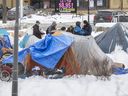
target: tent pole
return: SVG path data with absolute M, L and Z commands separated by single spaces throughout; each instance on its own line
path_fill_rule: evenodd
M 19 0 L 16 0 L 16 16 L 15 27 L 14 40 L 14 47 L 13 56 L 14 56 L 13 61 L 14 65 L 13 63 L 13 75 L 12 80 L 13 78 L 12 85 L 12 96 L 18 96 L 18 40 L 19 26 Z

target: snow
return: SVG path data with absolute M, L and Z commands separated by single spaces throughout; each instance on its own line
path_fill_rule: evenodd
M 117 46 L 114 51 L 110 54 L 106 54 L 111 58 L 113 58 L 111 59 L 115 62 L 117 62 L 125 64 L 125 68 L 126 66 L 128 69 L 128 62 L 127 57 L 128 59 L 128 54 L 122 50 L 123 49 L 119 46 Z
M 82 22 L 84 20 L 88 20 L 88 17 L 85 15 L 80 16 L 75 14 L 63 14 L 57 15 L 59 14 L 54 15 L 50 16 L 52 15 L 44 16 L 37 14 L 32 14 L 32 15 L 24 17 L 21 19 L 21 25 L 24 27 L 29 27 L 33 25 L 37 20 L 40 21 L 41 25 L 44 26 L 46 26 L 42 28 L 46 29 L 45 30 L 47 29 L 45 27 L 48 27 L 53 21 L 57 22 L 58 29 L 59 28 L 61 28 L 63 26 L 70 27 L 68 26 L 73 25 L 74 26 L 76 21 L 78 21 Z M 93 20 L 94 14 L 91 14 L 90 17 L 90 23 L 93 24 Z
M 38 20 L 42 23 L 53 23 L 51 22 L 56 21 L 57 23 L 64 22 L 62 23 L 68 22 L 72 22 L 81 21 L 85 19 L 87 20 L 87 16 L 85 15 L 81 16 L 74 14 L 58 14 L 60 15 L 56 14 L 58 15 L 46 16 L 42 16 L 35 14 L 30 15 L 32 16 L 27 16 L 22 18 L 21 22 L 28 22 L 28 20 L 30 24 L 30 22 L 34 23 L 32 22 Z M 90 15 L 90 18 L 93 18 L 94 15 L 92 15 L 94 14 Z
M 105 22 L 107 23 L 96 23 L 95 27 L 109 27 L 109 28 L 115 25 L 116 23 L 113 22 L 109 23 Z
M 61 79 L 48 79 L 38 76 L 33 76 L 28 78 L 22 79 L 19 78 L 18 81 L 18 96 L 128 96 L 128 91 L 127 93 L 128 85 L 128 74 L 124 74 L 126 75 L 113 75 L 107 80 L 103 80 L 99 79 L 94 76 L 90 75 L 85 76 L 81 75 L 67 76 Z M 39 20 L 42 24 L 47 23 L 49 24 L 50 23 L 53 21 L 55 21 L 60 24 L 61 23 L 59 22 L 68 24 L 66 23 L 72 22 L 72 24 L 77 21 L 81 21 L 88 18 L 85 16 L 81 17 L 83 18 L 77 17 L 72 18 L 72 15 L 68 14 L 70 15 L 64 15 L 44 16 L 40 16 L 34 15 L 30 16 L 33 18 L 24 17 L 22 20 L 22 24 L 27 24 L 29 23 L 34 24 L 36 20 Z M 128 54 L 122 50 L 121 49 L 120 47 L 117 47 L 115 51 L 110 54 L 107 54 L 109 57 L 113 59 L 113 61 L 123 63 L 128 67 Z M 0 81 L 0 96 L 11 96 L 12 86 L 12 82 L 6 82 Z M 11 21 L 6 24 L 2 24 L 2 22 L 0 22 L 0 27 L 2 27 L 13 26 L 10 24 L 14 24 L 14 21 Z M 112 26 L 112 24 L 110 23 L 108 24 L 100 24 L 103 26 Z M 95 36 L 101 33 L 97 33 L 93 32 L 92 35 Z M 89 22 L 93 22 L 93 16 L 95 15 L 91 15 L 91 21 Z M 96 25 L 99 26 L 101 25 Z
M 124 75 L 119 75 L 121 76 L 112 75 L 110 78 L 110 80 L 105 80 L 97 79 L 96 77 L 92 76 L 79 76 L 65 77 L 62 79 L 46 79 L 42 77 L 36 76 L 35 78 L 35 76 L 24 79 L 19 79 L 18 82 L 19 87 L 18 88 L 18 96 L 127 96 L 128 94 L 127 90 L 128 88 L 128 81 L 127 83 L 128 77 L 127 79 L 128 74 Z M 1 82 L 0 80 L 0 96 L 11 96 L 11 91 L 12 83 L 10 82 Z

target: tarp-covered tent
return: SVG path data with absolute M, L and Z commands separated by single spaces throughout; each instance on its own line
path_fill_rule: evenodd
M 9 34 L 6 29 L 4 29 L 0 28 L 0 58 L 1 58 L 3 54 L 2 49 L 3 48 L 8 48 L 6 49 L 12 48 L 10 41 L 8 34 L 9 36 Z
M 79 74 L 85 74 L 89 73 L 95 75 L 110 75 L 111 73 L 111 72 L 113 61 L 103 53 L 97 44 L 92 36 L 81 36 L 75 35 L 68 33 L 61 33 L 56 32 L 52 35 L 47 35 L 45 38 L 26 49 L 22 50 L 24 51 L 19 52 L 19 62 L 23 63 L 22 62 L 24 58 L 27 57 L 27 68 L 30 72 L 33 67 L 38 65 L 46 68 L 50 68 L 52 69 L 56 68 L 60 68 L 64 67 L 66 71 L 65 74 L 66 75 Z M 5 63 L 13 62 L 12 59 L 11 60 L 10 57 L 2 61 Z M 29 53 L 27 56 L 27 52 Z
M 49 68 L 53 69 L 53 67 L 54 69 L 56 64 L 63 55 L 68 48 L 71 44 L 73 42 L 72 38 L 67 37 L 62 35 L 58 36 L 55 36 L 47 35 L 45 39 L 43 39 L 38 42 L 37 42 L 33 45 L 28 48 L 25 49 L 19 52 L 18 54 L 19 58 L 18 56 L 18 62 L 23 63 L 23 61 L 25 58 L 27 53 L 29 53 L 34 61 L 43 66 Z M 13 61 L 12 56 L 9 57 L 3 60 L 3 63 L 12 63 Z
M 96 42 L 102 50 L 103 52 L 108 53 L 109 53 L 115 50 L 116 46 L 121 46 L 124 51 L 127 51 L 128 45 L 128 23 L 118 23 L 115 25 L 107 31 L 102 33 L 99 35 L 95 37 Z

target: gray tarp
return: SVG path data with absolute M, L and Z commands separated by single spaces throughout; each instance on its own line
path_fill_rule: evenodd
M 74 54 L 76 58 L 76 59 L 80 65 L 80 74 L 87 74 L 87 73 L 95 75 L 110 75 L 111 73 L 111 68 L 113 64 L 113 62 L 99 47 L 96 43 L 94 38 L 91 36 L 82 36 L 65 33 L 65 34 L 70 36 L 75 39 L 74 40 L 74 41 L 71 47 L 73 50 L 75 54 Z
M 110 52 L 114 51 L 116 46 L 121 46 L 124 51 L 127 51 L 128 45 L 128 23 L 118 23 L 115 25 L 107 31 L 102 33 L 99 35 L 95 37 L 96 42 L 102 50 L 102 51 L 106 53 L 110 53 Z

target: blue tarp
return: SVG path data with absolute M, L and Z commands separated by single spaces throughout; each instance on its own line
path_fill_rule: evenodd
M 5 47 L 3 48 L 12 48 L 9 37 L 7 36 L 9 35 L 4 35 L 1 37 L 0 44 L 0 57 L 2 57 L 3 53 L 1 49 L 1 48 Z
M 9 34 L 6 29 L 0 28 L 0 35 L 9 35 Z
M 124 74 L 128 74 L 128 67 L 127 69 L 121 68 L 113 68 L 113 74 L 119 75 Z
M 3 47 L 8 48 L 12 48 L 10 40 L 8 35 L 3 35 L 4 44 Z
M 34 61 L 43 66 L 47 68 L 54 69 L 56 65 L 61 58 L 67 50 L 72 43 L 73 42 L 73 38 L 66 36 L 62 34 L 58 36 L 53 36 L 49 34 L 47 35 L 46 35 L 45 39 L 43 39 L 31 46 L 30 47 L 19 52 L 18 56 L 18 60 L 21 64 L 25 58 L 27 53 L 30 53 L 31 56 Z M 14 62 L 13 61 L 12 58 L 13 60 L 13 56 L 11 56 L 7 58 L 2 61 L 3 64 L 10 63 Z
M 19 53 L 18 51 L 18 62 L 22 63 L 23 64 L 25 58 L 29 50 L 28 48 L 23 50 L 22 49 Z M 8 57 L 3 60 L 2 59 L 2 64 L 13 63 L 13 55 L 12 55 Z
M 29 39 L 30 35 L 26 34 L 23 38 L 23 39 L 19 44 L 19 45 L 21 48 L 25 48 L 26 44 Z

